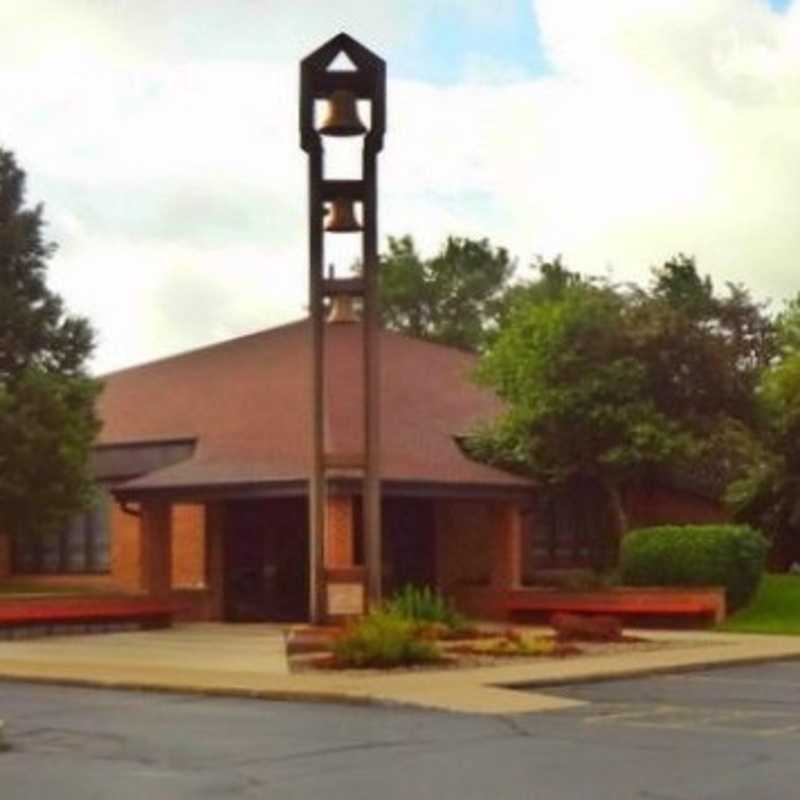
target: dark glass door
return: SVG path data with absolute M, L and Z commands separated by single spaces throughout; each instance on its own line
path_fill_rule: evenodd
M 307 618 L 308 604 L 308 540 L 306 504 L 300 499 L 231 502 L 228 507 L 226 531 L 226 571 L 225 614 L 227 620 L 244 622 L 281 621 L 300 621 Z

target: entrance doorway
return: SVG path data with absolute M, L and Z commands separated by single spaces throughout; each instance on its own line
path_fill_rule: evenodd
M 235 501 L 227 505 L 225 538 L 225 619 L 233 622 L 302 621 L 308 619 L 308 531 L 307 504 L 303 499 L 284 498 L 264 501 Z
M 383 545 L 386 568 L 383 591 L 388 596 L 410 583 L 420 586 L 436 587 L 435 526 L 433 501 L 427 499 L 407 498 L 386 498 L 383 503 Z

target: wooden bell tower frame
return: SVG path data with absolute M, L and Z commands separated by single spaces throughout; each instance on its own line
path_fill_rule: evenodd
M 325 299 L 345 294 L 363 299 L 363 363 L 364 405 L 363 410 L 364 452 L 353 456 L 346 466 L 360 468 L 364 474 L 362 499 L 367 601 L 370 608 L 376 607 L 382 599 L 381 511 L 379 464 L 380 434 L 379 405 L 379 335 L 377 225 L 377 155 L 382 150 L 385 127 L 385 62 L 345 33 L 340 33 L 302 60 L 300 66 L 300 123 L 301 147 L 309 156 L 309 302 L 312 336 L 312 471 L 309 489 L 309 600 L 311 621 L 320 622 L 326 618 L 326 584 L 323 547 L 326 519 L 325 509 L 329 470 L 342 466 L 325 448 Z M 344 90 L 370 103 L 370 123 L 363 140 L 361 179 L 355 180 L 325 180 L 323 167 L 324 151 L 322 135 L 316 126 L 316 102 L 328 99 L 333 92 Z M 359 201 L 363 210 L 361 276 L 342 279 L 324 276 L 324 204 L 336 199 Z M 339 54 L 347 55 L 355 70 L 330 69 Z

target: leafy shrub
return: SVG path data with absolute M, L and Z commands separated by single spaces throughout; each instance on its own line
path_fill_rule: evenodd
M 450 629 L 459 629 L 467 626 L 467 620 L 455 610 L 450 601 L 437 591 L 428 586 L 419 587 L 413 584 L 408 584 L 390 598 L 386 605 L 386 611 L 390 614 L 409 620 L 427 625 L 443 625 Z
M 724 586 L 729 607 L 733 609 L 741 607 L 750 600 L 757 588 L 763 572 L 768 544 L 761 534 L 747 526 L 723 525 L 686 525 L 682 526 L 662 526 L 634 531 L 626 535 L 622 543 L 620 567 L 623 583 L 636 586 Z
M 351 626 L 333 642 L 332 650 L 338 666 L 365 668 L 370 667 L 391 667 L 436 661 L 442 658 L 434 642 L 418 639 L 415 622 L 389 612 L 382 611 L 369 614 Z

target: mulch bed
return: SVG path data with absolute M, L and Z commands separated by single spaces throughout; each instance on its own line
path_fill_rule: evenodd
M 558 641 L 554 635 L 524 636 L 546 642 L 553 648 L 546 653 L 501 652 L 501 642 L 506 641 L 509 634 L 520 635 L 510 629 L 503 631 L 482 630 L 474 632 L 468 639 L 441 640 L 437 642 L 443 657 L 438 661 L 421 664 L 400 666 L 388 668 L 392 673 L 458 669 L 472 669 L 540 661 L 544 659 L 556 659 L 585 657 L 661 649 L 671 645 L 663 641 L 654 641 L 622 634 L 617 641 L 569 642 Z M 379 674 L 388 670 L 384 668 L 369 667 L 365 668 L 343 667 L 329 651 L 329 644 L 339 630 L 326 629 L 315 631 L 313 637 L 306 637 L 306 644 L 299 647 L 289 647 L 289 664 L 292 672 L 303 672 L 319 670 L 331 670 L 353 672 L 361 674 Z M 492 640 L 499 645 L 496 651 L 491 646 Z M 315 644 L 311 645 L 309 638 L 315 638 Z

